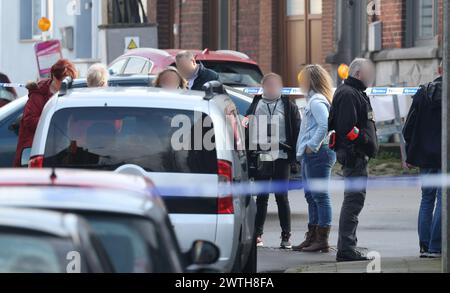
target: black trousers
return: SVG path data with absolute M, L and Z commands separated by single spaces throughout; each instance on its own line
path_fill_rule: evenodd
M 286 185 L 286 191 L 278 193 L 275 193 L 276 200 L 278 208 L 278 214 L 281 228 L 283 233 L 290 234 L 291 230 L 291 211 L 288 196 L 288 187 L 290 176 L 290 164 L 288 160 L 281 159 L 274 161 L 274 175 L 269 178 L 264 178 L 260 177 L 255 180 L 258 181 L 267 181 L 271 180 Z M 259 194 L 257 198 L 256 230 L 257 236 L 262 236 L 264 231 L 264 226 L 267 214 L 268 203 L 269 197 L 269 193 L 265 194 Z
M 358 157 L 351 166 L 343 166 L 343 170 L 345 181 L 345 187 L 344 200 L 341 211 L 340 217 L 339 228 L 338 251 L 345 253 L 346 252 L 355 250 L 357 246 L 357 238 L 356 233 L 359 222 L 358 218 L 365 204 L 368 172 L 368 158 Z

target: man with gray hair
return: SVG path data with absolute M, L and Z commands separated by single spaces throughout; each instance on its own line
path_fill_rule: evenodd
M 337 159 L 343 167 L 343 173 L 345 180 L 345 194 L 340 217 L 337 262 L 354 261 L 364 261 L 368 259 L 357 248 L 357 239 L 356 232 L 358 224 L 358 217 L 364 206 L 365 201 L 369 159 L 375 157 L 378 151 L 378 144 L 374 116 L 369 97 L 365 93 L 367 88 L 373 86 L 375 78 L 375 69 L 373 64 L 370 60 L 359 58 L 353 61 L 350 66 L 348 79 L 336 90 L 330 114 L 329 127 L 333 134 L 331 139 L 332 143 L 331 147 L 337 152 Z
M 205 68 L 203 64 L 198 64 L 193 53 L 189 51 L 180 51 L 176 56 L 176 66 L 181 75 L 188 81 L 188 89 L 193 90 L 202 90 L 203 85 L 208 82 L 212 81 L 219 80 L 219 75 L 215 71 Z
M 109 76 L 109 72 L 106 66 L 100 63 L 98 63 L 93 65 L 88 69 L 87 78 L 87 83 L 88 87 L 92 88 L 101 87 L 106 87 L 108 86 Z

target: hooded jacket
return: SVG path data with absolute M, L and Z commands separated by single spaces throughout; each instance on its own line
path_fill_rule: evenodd
M 21 167 L 21 159 L 23 150 L 32 147 L 34 137 L 41 114 L 46 104 L 54 94 L 51 93 L 50 86 L 53 80 L 49 79 L 45 79 L 37 83 L 29 84 L 27 87 L 29 91 L 29 99 L 25 107 L 22 120 L 20 124 L 19 135 L 14 164 L 15 167 Z
M 406 143 L 407 159 L 407 163 L 414 166 L 422 168 L 441 169 L 441 152 L 442 148 L 441 144 L 442 134 L 442 76 L 427 85 L 421 86 L 417 94 L 413 97 L 413 101 L 403 132 Z

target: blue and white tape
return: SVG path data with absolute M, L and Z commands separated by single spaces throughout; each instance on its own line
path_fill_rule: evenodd
M 375 87 L 373 88 L 368 88 L 366 91 L 367 95 L 372 96 L 391 96 L 395 95 L 404 96 L 412 96 L 416 94 L 419 89 L 418 87 L 407 87 L 403 88 L 391 87 Z M 303 96 L 306 94 L 299 88 L 283 88 L 282 93 L 283 95 L 294 96 Z M 247 94 L 254 95 L 260 95 L 263 93 L 263 89 L 259 87 L 251 87 L 247 88 L 237 88 Z
M 0 88 L 25 88 L 26 86 L 25 84 L 13 83 L 0 83 Z

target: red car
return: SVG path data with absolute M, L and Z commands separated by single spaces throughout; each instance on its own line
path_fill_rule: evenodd
M 204 51 L 192 50 L 196 57 L 197 61 L 202 63 L 206 67 L 216 71 L 220 76 L 221 81 L 226 85 L 238 87 L 255 87 L 260 85 L 263 74 L 257 63 L 249 58 L 246 54 L 235 51 L 228 50 L 210 51 L 206 48 Z M 168 50 L 164 50 L 148 48 L 142 48 L 129 51 L 112 62 L 109 68 L 112 75 L 128 75 L 145 74 L 156 75 L 162 70 L 169 66 L 175 66 L 175 57 L 180 50 L 172 49 Z

